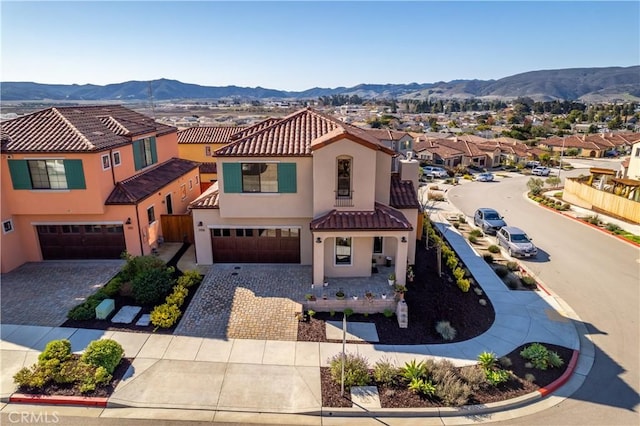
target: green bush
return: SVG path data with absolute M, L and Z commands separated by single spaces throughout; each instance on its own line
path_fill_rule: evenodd
M 94 367 L 93 371 L 88 371 L 84 378 L 80 387 L 80 391 L 84 393 L 90 392 L 96 389 L 96 386 L 109 383 L 113 376 L 102 366 L 97 366 L 99 367 Z
M 368 362 L 366 358 L 360 354 L 344 353 L 344 387 L 349 388 L 352 386 L 364 386 L 369 384 L 371 378 L 369 374 Z M 342 358 L 342 352 L 329 359 L 329 365 L 332 379 L 337 383 L 341 383 L 343 361 Z
M 116 341 L 109 339 L 94 340 L 88 345 L 81 357 L 82 362 L 98 367 L 103 367 L 111 374 L 120 362 L 124 353 L 122 346 Z
M 189 288 L 200 283 L 203 278 L 198 271 L 194 270 L 189 270 L 184 272 L 182 276 L 179 277 L 177 281 L 177 285 L 181 285 L 187 288 Z
M 495 268 L 495 272 L 498 277 L 502 278 L 506 277 L 509 273 L 509 269 L 503 266 L 499 266 Z
M 468 279 L 464 278 L 457 280 L 457 285 L 462 292 L 468 292 L 470 288 L 470 282 Z
M 465 383 L 463 379 L 453 372 L 447 371 L 443 377 L 437 381 L 435 394 L 445 405 L 459 407 L 467 404 L 471 393 L 471 387 L 469 384 Z
M 147 306 L 152 306 L 162 301 L 167 295 L 171 289 L 174 283 L 172 276 L 172 268 L 157 268 L 144 271 L 137 275 L 132 281 L 133 287 L 133 295 L 137 303 Z
M 122 280 L 120 276 L 116 276 L 109 281 L 100 291 L 101 292 L 110 298 L 113 297 L 119 293 L 120 288 L 122 284 Z
M 127 261 L 120 273 L 121 278 L 123 282 L 132 281 L 139 275 L 153 269 L 158 269 L 162 270 L 166 268 L 165 262 L 156 256 L 151 255 L 139 256 L 132 256 L 126 252 L 122 257 Z
M 509 380 L 510 374 L 508 371 L 500 369 L 496 369 L 494 370 L 485 370 L 486 379 L 492 386 L 496 386 Z
M 439 321 L 435 327 L 436 331 L 441 335 L 444 340 L 453 340 L 457 333 L 454 327 L 450 323 L 449 321 Z
M 520 278 L 523 285 L 530 288 L 534 288 L 537 287 L 537 284 L 534 278 L 530 276 L 524 276 Z
M 150 321 L 155 327 L 168 328 L 172 327 L 178 320 L 181 314 L 179 307 L 173 304 L 166 303 L 155 307 L 152 311 L 150 315 Z
M 468 239 L 469 241 L 470 242 L 474 244 L 478 242 L 478 238 L 472 235 L 469 235 Z
M 388 308 L 387 308 L 383 311 L 383 315 L 387 318 L 390 318 L 395 314 L 394 311 Z
M 53 340 L 47 343 L 44 350 L 38 357 L 38 362 L 44 362 L 53 359 L 55 359 L 62 363 L 68 360 L 71 356 L 71 342 L 67 339 L 62 339 L 58 340 Z
M 549 350 L 543 345 L 539 343 L 534 343 L 521 350 L 520 355 L 524 358 L 529 360 L 534 367 L 541 370 L 545 370 L 549 367 L 558 367 L 564 364 L 564 362 L 558 354 Z
M 517 262 L 513 261 L 509 261 L 506 265 L 507 269 L 511 271 L 517 271 L 519 270 L 519 266 Z
M 500 252 L 500 250 L 499 246 L 495 245 L 491 245 L 486 249 L 491 253 L 496 254 Z
M 427 378 L 428 372 L 426 365 L 423 361 L 418 362 L 414 359 L 406 363 L 400 370 L 400 374 L 406 381 L 410 382 L 413 380 Z
M 430 380 L 419 378 L 421 379 L 415 378 L 410 381 L 408 386 L 409 390 L 415 393 L 421 394 L 429 397 L 433 396 L 436 392 L 436 388 Z
M 353 309 L 349 308 L 346 308 L 343 312 L 344 316 L 348 318 L 349 317 L 354 313 Z
M 373 372 L 373 376 L 376 382 L 389 385 L 396 383 L 398 379 L 399 373 L 399 369 L 392 363 L 386 359 L 380 359 L 374 366 Z
M 493 369 L 497 362 L 497 358 L 495 354 L 490 352 L 483 352 L 478 356 L 478 360 L 481 367 L 486 370 L 491 369 Z
M 473 229 L 473 230 L 469 232 L 469 234 L 470 236 L 481 237 L 483 236 L 483 232 L 479 229 Z
M 102 293 L 96 293 L 96 294 L 89 296 L 86 301 L 81 303 L 77 305 L 68 312 L 67 317 L 73 320 L 85 321 L 95 319 L 96 315 L 95 313 L 95 309 L 107 296 Z
M 454 278 L 457 280 L 464 278 L 465 274 L 464 270 L 462 268 L 458 267 L 456 267 L 453 271 Z

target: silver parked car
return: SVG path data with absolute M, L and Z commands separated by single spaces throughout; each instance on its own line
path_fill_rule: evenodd
M 489 208 L 480 208 L 475 211 L 474 217 L 474 224 L 482 229 L 483 232 L 489 234 L 495 234 L 502 227 L 507 225 L 503 218 L 496 210 Z
M 499 245 L 505 248 L 510 256 L 517 257 L 535 257 L 538 250 L 524 231 L 516 227 L 510 226 L 503 227 L 497 232 L 496 237 Z

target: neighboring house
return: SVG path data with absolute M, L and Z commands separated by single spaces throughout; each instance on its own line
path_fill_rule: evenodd
M 217 171 L 214 152 L 229 143 L 231 136 L 244 128 L 238 126 L 216 127 L 208 127 L 193 127 L 179 131 L 177 135 L 178 145 L 178 156 L 181 158 L 200 162 L 200 175 L 201 189 L 204 190 L 214 182 L 217 181 Z
M 628 160 L 628 163 L 624 171 L 624 178 L 638 180 L 640 181 L 640 141 L 635 143 L 634 143 L 631 149 L 631 154 Z
M 392 171 L 397 172 L 399 169 L 399 160 L 403 158 L 407 158 L 408 153 L 413 151 L 413 138 L 410 134 L 406 132 L 387 129 L 367 129 L 370 134 L 379 140 L 383 145 L 401 155 L 393 158 Z
M 524 163 L 528 161 L 537 160 L 545 151 L 536 147 L 532 147 L 516 139 L 505 137 L 500 137 L 498 138 L 490 139 L 483 143 L 478 144 L 479 148 L 484 150 L 488 149 L 493 150 L 496 146 L 500 151 L 500 164 L 509 164 L 514 165 L 520 163 Z
M 1 216 L 3 225 L 1 263 L 1 272 L 7 272 L 26 262 L 56 259 L 118 259 L 124 250 L 134 255 L 150 254 L 163 237 L 161 214 L 187 213 L 188 204 L 200 194 L 198 163 L 178 158 L 177 129 L 156 122 L 151 118 L 117 105 L 53 107 L 0 123 L 2 164 Z
M 306 107 L 256 131 L 250 132 L 216 152 L 219 173 L 217 182 L 190 205 L 195 225 L 197 262 L 202 264 L 247 262 L 254 263 L 293 263 L 313 266 L 312 283 L 321 284 L 326 277 L 354 277 L 371 276 L 372 258 L 384 264 L 386 257 L 392 257 L 399 283 L 405 282 L 407 264 L 414 264 L 417 235 L 421 235 L 420 210 L 417 198 L 418 162 L 414 160 L 400 160 L 400 175 L 391 174 L 394 151 L 383 144 L 367 130 L 347 124 L 335 118 Z

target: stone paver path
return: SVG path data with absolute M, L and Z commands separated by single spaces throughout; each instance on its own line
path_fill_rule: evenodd
M 27 263 L 12 271 L 1 275 L 1 323 L 6 324 L 34 325 L 47 326 L 59 326 L 67 320 L 66 315 L 70 309 L 84 300 L 111 279 L 120 269 L 125 262 L 121 260 L 102 260 L 98 261 L 52 261 Z
M 302 305 L 297 301 L 304 300 L 304 295 L 309 292 L 311 276 L 311 267 L 298 265 L 250 265 L 216 264 L 211 267 L 175 331 L 174 335 L 245 339 L 290 340 L 295 341 L 297 337 L 297 319 L 295 313 L 302 311 Z

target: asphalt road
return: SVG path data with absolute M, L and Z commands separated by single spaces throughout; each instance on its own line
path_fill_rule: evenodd
M 568 303 L 586 325 L 596 350 L 595 363 L 584 384 L 569 398 L 555 407 L 530 416 L 511 420 L 502 424 L 517 425 L 639 425 L 640 390 L 639 362 L 640 250 L 636 247 L 529 202 L 523 195 L 527 191 L 526 184 L 528 177 L 515 175 L 511 178 L 500 178 L 494 183 L 466 182 L 449 190 L 447 197 L 457 208 L 471 218 L 477 207 L 492 207 L 502 213 L 507 223 L 525 229 L 539 249 L 538 259 L 523 261 L 550 288 Z M 588 169 L 562 172 L 562 177 L 588 173 Z

